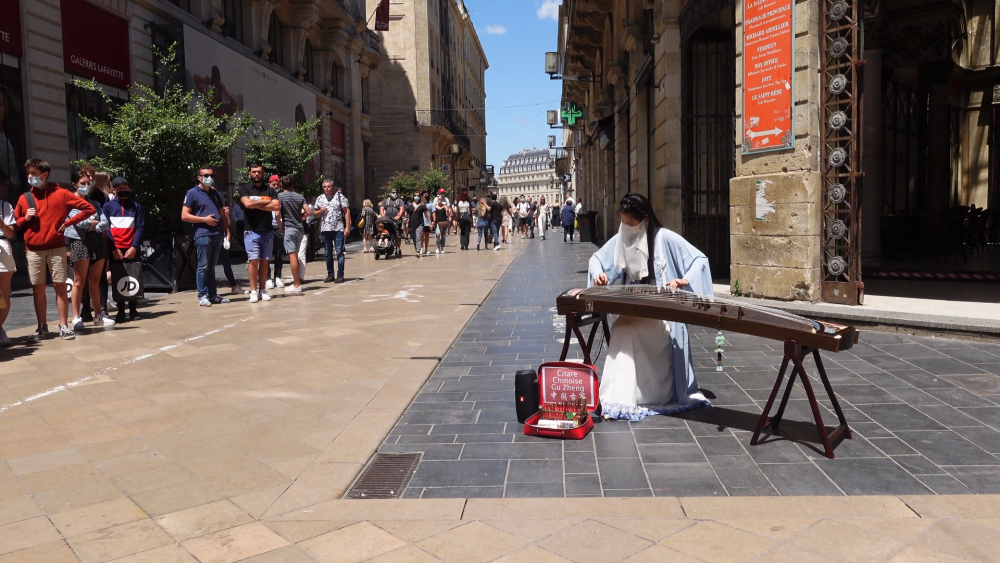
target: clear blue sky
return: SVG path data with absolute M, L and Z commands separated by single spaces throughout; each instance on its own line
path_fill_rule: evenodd
M 556 50 L 557 38 L 556 16 L 560 0 L 464 0 L 490 64 L 486 74 L 487 163 L 500 167 L 507 156 L 526 148 L 547 146 L 547 135 L 557 134 L 557 142 L 561 143 L 562 138 L 559 130 L 550 130 L 546 123 L 545 110 L 558 109 L 562 81 L 552 81 L 544 72 L 544 52 Z

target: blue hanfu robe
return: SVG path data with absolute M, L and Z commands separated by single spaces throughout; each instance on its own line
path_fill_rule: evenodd
M 609 409 L 604 409 L 605 416 L 635 421 L 653 414 L 668 414 L 711 404 L 700 392 L 694 372 L 687 325 L 683 323 L 668 322 L 671 351 L 670 366 L 663 366 L 663 374 L 646 374 L 653 377 L 673 378 L 673 399 L 666 404 L 648 405 L 623 405 L 611 404 Z M 675 279 L 686 279 L 690 285 L 680 289 L 709 297 L 713 295 L 712 277 L 707 256 L 679 235 L 662 227 L 657 234 L 654 242 L 653 267 L 657 287 L 664 288 Z M 614 236 L 589 260 L 588 287 L 593 286 L 595 277 L 602 272 L 608 277 L 608 286 L 623 281 L 626 275 L 613 263 L 618 234 Z

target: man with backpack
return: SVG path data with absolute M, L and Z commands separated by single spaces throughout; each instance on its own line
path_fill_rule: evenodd
M 64 230 L 90 218 L 96 211 L 93 205 L 76 194 L 48 181 L 51 170 L 49 163 L 41 159 L 33 158 L 24 163 L 30 189 L 21 195 L 14 210 L 16 226 L 22 233 L 26 248 L 29 279 L 32 286 L 34 305 L 38 327 L 28 338 L 28 343 L 37 343 L 48 336 L 46 313 L 47 307 L 45 290 L 46 272 L 50 273 L 55 292 L 59 319 L 59 334 L 65 340 L 75 339 L 75 335 L 68 323 L 69 302 L 67 292 L 67 254 Z M 67 218 L 72 210 L 80 211 L 71 218 Z
M 401 257 L 401 253 L 402 240 L 401 235 L 403 227 L 403 215 L 405 211 L 405 206 L 402 198 L 400 198 L 396 189 L 392 189 L 388 197 L 380 203 L 380 216 L 392 219 L 396 225 L 396 255 Z

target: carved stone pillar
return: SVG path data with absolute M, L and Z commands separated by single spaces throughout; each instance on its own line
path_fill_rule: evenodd
M 268 38 L 269 26 L 272 12 L 278 4 L 278 0 L 254 0 L 252 4 L 251 13 L 251 38 L 249 43 L 259 57 L 265 60 L 272 50 L 272 46 L 268 42 Z
M 290 64 L 290 70 L 297 78 L 301 79 L 305 77 L 307 66 L 305 59 L 305 47 L 309 33 L 315 29 L 319 19 L 319 12 L 315 2 L 310 0 L 306 2 L 293 3 L 290 8 L 290 26 L 285 32 L 286 50 Z

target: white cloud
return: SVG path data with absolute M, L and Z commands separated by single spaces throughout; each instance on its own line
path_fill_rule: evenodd
M 543 0 L 542 4 L 537 11 L 537 15 L 539 19 L 543 19 L 550 18 L 557 21 L 558 17 L 559 7 L 562 0 Z
M 492 34 L 502 35 L 506 33 L 506 28 L 502 25 L 489 25 L 486 29 L 487 33 Z

